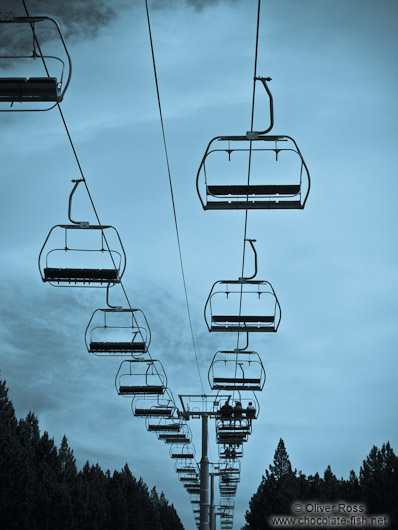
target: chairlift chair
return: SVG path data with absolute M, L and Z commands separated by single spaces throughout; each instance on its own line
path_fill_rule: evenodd
M 185 445 L 181 447 L 174 448 L 172 445 L 169 453 L 170 457 L 178 462 L 178 466 L 179 465 L 183 464 L 184 466 L 188 464 L 195 458 L 195 451 L 193 446 Z
M 220 483 L 226 485 L 240 482 L 240 473 L 237 474 L 233 473 L 224 473 L 220 474 Z
M 209 385 L 212 390 L 224 390 L 233 391 L 237 390 L 244 391 L 248 390 L 253 391 L 261 391 L 265 385 L 266 376 L 263 364 L 259 355 L 257 352 L 236 349 L 232 351 L 223 350 L 216 352 L 211 363 L 208 374 Z
M 197 475 L 198 471 L 198 469 L 195 465 L 191 463 L 187 463 L 186 465 L 181 466 L 180 464 L 176 463 L 175 468 L 176 473 L 180 474 L 180 473 L 184 474 Z
M 137 417 L 145 418 L 146 424 L 147 426 L 151 417 L 159 421 L 163 419 L 166 421 L 180 421 L 178 417 L 178 411 L 175 405 L 171 391 L 167 387 L 163 395 L 138 395 L 133 398 L 131 402 L 131 407 L 133 415 Z
M 235 280 L 223 280 L 215 282 L 211 289 L 204 308 L 204 316 L 209 332 L 236 332 L 240 333 L 263 332 L 277 332 L 281 318 L 281 308 L 275 292 L 270 282 L 254 279 L 257 274 L 257 253 L 254 245 L 255 239 L 245 239 L 249 242 L 254 254 L 254 275 L 247 277 L 242 277 Z
M 150 418 L 163 419 L 170 421 L 177 418 L 177 411 L 176 407 L 171 399 L 168 395 L 169 390 L 166 388 L 164 395 L 138 395 L 134 397 L 131 404 L 132 412 L 134 416 L 144 418 L 147 420 Z
M 221 498 L 222 497 L 226 497 L 235 496 L 237 492 L 237 488 L 236 486 L 232 487 L 222 487 L 222 485 L 219 489 Z
M 117 394 L 126 397 L 143 396 L 156 396 L 163 395 L 167 386 L 167 379 L 161 362 L 157 360 L 134 359 L 132 360 L 123 360 L 115 377 L 115 383 Z
M 0 55 L 0 60 L 13 61 L 20 61 L 25 66 L 26 60 L 41 61 L 47 72 L 47 76 L 37 77 L 5 77 L 0 77 L 0 103 L 10 103 L 10 108 L 0 108 L 0 112 L 43 111 L 49 111 L 62 101 L 71 79 L 72 69 L 72 63 L 58 22 L 53 18 L 46 16 L 31 16 L 19 17 L 10 12 L 1 12 L 0 17 L 0 24 L 15 25 L 18 29 L 20 35 L 20 27 L 24 25 L 29 26 L 32 32 L 33 40 L 33 50 L 31 55 Z M 55 55 L 42 55 L 36 32 L 36 26 L 40 23 L 50 22 L 54 26 L 65 53 L 66 61 Z M 61 65 L 61 72 L 59 78 L 51 76 L 48 64 L 54 61 Z M 22 103 L 22 108 L 15 108 L 14 103 Z M 52 103 L 50 106 L 42 106 L 41 103 Z M 33 107 L 24 105 L 25 103 L 33 104 Z
M 228 400 L 233 408 L 231 416 L 225 417 L 222 410 L 222 405 L 225 399 L 225 394 L 222 399 L 218 396 L 224 391 L 219 390 L 217 394 L 217 400 L 221 405 L 215 418 L 217 429 L 223 426 L 227 429 L 243 426 L 243 430 L 250 428 L 251 430 L 251 421 L 258 418 L 260 410 L 260 404 L 254 391 L 247 391 L 243 392 L 239 390 L 234 390 Z M 234 404 L 238 402 L 240 402 L 242 408 L 238 418 L 234 409 Z
M 70 195 L 68 217 L 72 224 L 54 226 L 49 232 L 41 249 L 38 260 L 40 274 L 43 282 L 46 282 L 56 287 L 107 287 L 120 283 L 126 267 L 126 255 L 118 231 L 111 225 L 91 225 L 87 222 L 74 221 L 71 216 L 71 208 L 73 195 L 78 185 L 83 180 L 74 180 L 75 184 Z M 112 239 L 118 245 L 118 249 L 111 248 L 108 242 Z M 99 262 L 105 266 L 98 267 Z M 78 239 L 83 238 L 83 243 Z
M 233 446 L 228 444 L 222 445 L 223 444 L 218 444 L 218 451 L 219 459 L 231 461 L 229 462 L 235 462 L 238 458 L 242 458 L 243 456 L 243 445 L 233 447 Z
M 186 490 L 189 494 L 193 494 L 198 492 L 200 491 L 200 487 L 194 487 L 190 488 L 186 488 Z
M 191 482 L 197 480 L 197 475 L 191 476 L 193 475 L 189 474 L 185 476 L 180 476 L 179 479 L 182 482 L 189 483 L 193 483 Z
M 188 453 L 174 452 L 176 453 L 171 453 L 171 455 L 170 455 L 172 459 L 178 459 L 179 461 L 183 461 L 195 458 L 193 453 Z
M 160 433 L 159 435 L 158 433 L 158 439 L 165 442 L 167 444 L 171 444 L 175 446 L 180 445 L 186 445 L 186 444 L 191 442 L 191 437 L 190 437 L 185 434 Z
M 233 510 L 235 506 L 235 501 L 232 499 L 224 499 L 220 501 L 220 507 L 225 510 Z M 240 465 L 240 461 L 236 462 Z M 220 465 L 222 464 L 224 463 L 220 463 Z
M 183 486 L 189 493 L 200 493 L 200 483 L 198 482 L 192 482 L 190 483 L 184 483 Z
M 243 136 L 217 136 L 210 141 L 198 169 L 196 180 L 196 188 L 203 210 L 239 210 L 260 209 L 271 210 L 304 209 L 310 190 L 310 175 L 302 154 L 293 138 L 286 135 L 268 135 L 273 127 L 273 99 L 267 83 L 271 78 L 256 77 L 255 81 L 261 81 L 268 95 L 270 106 L 270 124 L 264 131 L 249 131 Z M 281 171 L 289 174 L 274 177 L 276 182 L 268 179 L 268 174 L 277 175 Z M 216 172 L 219 184 L 214 184 L 213 176 Z M 248 160 L 250 160 L 250 181 L 248 177 Z M 223 184 L 220 180 L 220 172 L 225 175 Z M 236 185 L 234 182 L 234 171 L 238 174 Z M 281 164 L 286 166 L 279 168 Z M 294 172 L 291 178 L 290 172 Z
M 219 419 L 216 423 L 216 435 L 228 435 L 232 436 L 236 434 L 238 436 L 247 436 L 251 434 L 252 430 L 252 426 L 250 421 L 242 417 L 240 417 L 230 422 L 226 422 Z
M 268 281 L 248 280 L 222 280 L 214 283 L 206 302 L 204 314 L 207 327 L 210 332 L 240 332 L 244 333 L 261 332 L 277 332 L 281 317 L 281 309 L 273 287 Z M 238 309 L 241 295 L 243 302 L 241 311 Z
M 162 421 L 164 422 L 154 423 L 148 423 L 146 426 L 148 432 L 163 433 L 176 433 L 180 432 L 181 428 L 181 423 L 172 421 L 172 422 L 168 421 L 166 422 Z
M 219 472 L 223 475 L 225 474 L 232 475 L 237 475 L 239 476 L 241 472 L 241 466 L 240 461 L 231 462 L 221 461 L 221 459 L 218 463 Z
M 218 444 L 226 444 L 239 445 L 245 442 L 247 442 L 248 438 L 248 434 L 247 433 L 239 432 L 218 432 L 217 435 L 216 440 Z
M 151 336 L 149 325 L 143 312 L 139 309 L 134 309 L 108 306 L 108 308 L 97 309 L 93 313 L 87 326 L 85 334 L 85 341 L 88 352 L 98 356 L 139 356 L 147 352 L 150 344 Z

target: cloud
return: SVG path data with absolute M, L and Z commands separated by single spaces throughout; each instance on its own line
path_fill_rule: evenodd
M 105 0 L 75 0 L 71 2 L 48 0 L 26 0 L 27 8 L 30 16 L 44 15 L 55 19 L 59 22 L 64 38 L 90 39 L 96 36 L 101 28 L 105 27 L 115 18 L 118 8 L 122 6 L 122 2 L 118 0 L 112 0 L 112 6 Z M 3 24 L 0 36 L 0 54 L 30 54 L 32 50 L 32 33 L 29 25 Z M 41 44 L 57 36 L 56 28 L 51 23 L 41 22 L 37 29 L 37 35 Z M 2 11 L 12 12 L 14 16 L 27 16 L 21 0 L 11 0 Z
M 226 3 L 235 4 L 241 0 L 155 0 L 149 3 L 149 8 L 156 9 L 167 9 L 181 7 L 181 5 L 186 5 L 190 6 L 199 11 L 207 7 L 214 6 L 221 3 Z
M 42 15 L 51 17 L 58 21 L 64 37 L 67 41 L 92 39 L 97 36 L 101 29 L 109 25 L 122 10 L 138 8 L 141 2 L 137 1 L 132 5 L 126 0 L 114 0 L 110 3 L 106 0 L 76 0 L 67 3 L 61 0 L 25 0 L 29 15 L 34 16 Z M 0 33 L 0 55 L 32 54 L 32 36 L 29 24 L 23 26 L 12 24 L 3 24 Z M 149 2 L 149 10 L 167 10 L 189 6 L 199 11 L 207 7 L 226 2 L 235 3 L 240 0 L 154 0 Z M 42 22 L 36 29 L 39 42 L 42 43 L 58 37 L 55 26 L 48 22 Z M 9 0 L 3 12 L 12 12 L 14 16 L 26 16 L 22 0 Z M 142 8 L 145 1 L 142 0 Z M 7 66 L 12 63 L 8 61 Z

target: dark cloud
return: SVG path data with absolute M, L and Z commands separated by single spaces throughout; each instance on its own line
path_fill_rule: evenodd
M 120 0 L 112 1 L 112 5 L 105 0 L 75 0 L 67 2 L 60 0 L 26 0 L 27 10 L 31 16 L 38 15 L 44 15 L 58 20 L 65 39 L 78 38 L 92 38 L 96 36 L 101 28 L 107 25 L 116 15 L 117 10 L 122 4 Z M 11 24 L 1 24 L 0 29 L 0 54 L 12 53 L 19 54 L 31 53 L 32 43 L 32 34 L 29 26 L 24 27 Z M 8 0 L 2 8 L 2 12 L 11 12 L 16 16 L 25 16 L 26 14 L 21 0 Z M 42 22 L 38 26 L 38 34 L 40 41 L 44 42 L 56 36 L 56 28 L 51 24 Z
M 30 15 L 44 15 L 56 19 L 60 25 L 64 37 L 68 43 L 76 39 L 90 39 L 96 37 L 102 28 L 108 25 L 122 11 L 127 9 L 134 10 L 140 7 L 144 10 L 144 0 L 133 0 L 133 4 L 127 0 L 80 0 L 75 0 L 66 2 L 61 0 L 26 0 L 26 5 Z M 32 51 L 32 33 L 29 25 L 1 24 L 0 29 L 0 55 L 30 55 Z M 149 5 L 150 10 L 168 10 L 189 6 L 199 10 L 225 2 L 236 3 L 240 0 L 150 0 Z M 57 37 L 57 30 L 51 23 L 41 22 L 36 28 L 38 40 L 42 44 Z M 26 16 L 22 0 L 6 0 L 6 4 L 2 7 L 1 12 L 11 12 L 16 16 Z M 9 66 L 12 62 L 2 59 L 2 66 Z
M 238 2 L 240 0 L 153 0 L 149 5 L 150 8 L 157 9 L 167 9 L 174 8 L 187 5 L 193 7 L 198 10 L 201 10 L 207 7 L 213 6 L 222 3 L 229 3 L 233 4 Z

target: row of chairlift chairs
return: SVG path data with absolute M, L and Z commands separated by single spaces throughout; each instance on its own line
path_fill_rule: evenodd
M 76 180 L 69 198 L 68 215 L 70 223 L 57 225 L 51 229 L 39 254 L 39 269 L 43 281 L 57 287 L 105 287 L 107 307 L 95 310 L 87 325 L 85 340 L 88 352 L 98 356 L 115 356 L 128 357 L 121 362 L 115 381 L 117 394 L 130 398 L 133 415 L 145 419 L 146 429 L 170 446 L 170 454 L 180 479 L 189 495 L 198 521 L 200 484 L 191 430 L 177 408 L 167 384 L 166 374 L 160 361 L 149 358 L 150 328 L 142 310 L 112 306 L 109 302 L 109 288 L 121 283 L 126 266 L 126 255 L 118 231 L 110 225 L 95 225 L 72 219 L 72 204 L 73 196 L 81 180 Z M 241 413 L 240 417 L 223 417 L 221 413 L 216 416 L 216 435 L 219 448 L 220 494 L 221 500 L 218 509 L 222 529 L 232 529 L 234 498 L 240 474 L 240 458 L 243 454 L 243 444 L 251 433 L 253 419 L 258 417 L 258 402 L 254 393 L 264 388 L 265 372 L 259 353 L 247 350 L 249 332 L 276 332 L 281 319 L 281 308 L 274 289 L 268 281 L 257 280 L 257 255 L 253 240 L 248 240 L 254 252 L 255 270 L 253 276 L 214 282 L 205 305 L 204 316 L 209 332 L 247 333 L 246 348 L 218 351 L 211 362 L 208 376 L 211 389 L 238 396 L 242 406 L 251 399 L 256 403 L 256 412 Z M 274 123 L 273 98 L 268 86 L 270 78 L 256 77 L 265 89 L 269 99 L 270 124 L 264 131 L 250 131 L 240 136 L 217 136 L 210 141 L 200 164 L 196 180 L 197 193 L 204 210 L 281 210 L 304 209 L 310 190 L 310 174 L 295 140 L 288 135 L 269 135 Z M 4 60 L 41 61 L 47 69 L 49 60 L 62 65 L 59 77 L 36 77 L 0 77 L 0 111 L 48 111 L 62 101 L 71 79 L 72 66 L 70 57 L 58 23 L 50 17 L 14 17 L 11 12 L 0 14 L 0 24 L 29 26 L 33 37 L 32 55 L 0 56 Z M 52 23 L 60 40 L 66 59 L 53 55 L 42 55 L 36 29 L 41 23 Z M 243 183 L 242 163 L 247 165 L 248 155 L 251 161 L 251 180 Z M 267 182 L 269 166 L 278 183 Z M 224 182 L 213 181 L 213 174 L 224 175 Z M 295 174 L 296 178 L 286 180 L 285 172 Z M 248 391 L 253 398 L 246 398 Z
M 194 466 L 197 474 L 184 484 L 191 496 L 199 492 L 199 477 L 196 466 L 191 463 L 195 458 L 190 430 L 172 403 L 167 385 L 166 375 L 160 361 L 146 358 L 151 340 L 150 330 L 146 317 L 140 309 L 112 306 L 109 301 L 109 288 L 120 282 L 125 269 L 126 261 L 123 246 L 115 227 L 91 224 L 72 219 L 72 208 L 73 198 L 80 181 L 75 181 L 69 197 L 68 214 L 70 224 L 53 226 L 46 238 L 39 255 L 39 266 L 42 280 L 56 287 L 106 287 L 107 308 L 95 309 L 86 328 L 85 341 L 88 352 L 98 356 L 115 356 L 128 357 L 122 361 L 116 376 L 116 390 L 119 395 L 132 398 L 133 416 L 157 419 L 157 424 L 147 422 L 148 431 L 156 433 L 158 439 L 170 445 L 170 454 L 183 471 L 189 473 Z M 254 252 L 255 270 L 253 277 L 217 282 L 213 285 L 205 306 L 205 318 L 210 331 L 244 333 L 277 331 L 281 315 L 280 305 L 270 283 L 254 279 L 257 273 L 257 256 L 253 240 L 248 240 Z M 265 372 L 259 355 L 255 352 L 242 349 L 230 351 L 220 351 L 215 354 L 209 369 L 209 383 L 212 390 L 238 393 L 241 404 L 247 404 L 249 398 L 242 397 L 242 392 L 262 391 L 265 381 Z M 243 456 L 242 444 L 248 439 L 253 417 L 241 419 L 238 426 L 236 421 L 225 422 L 222 418 L 218 419 L 216 428 L 220 460 L 232 461 Z M 220 480 L 220 495 L 236 492 L 237 481 L 233 480 Z M 96 235 L 97 245 L 77 246 L 69 240 L 76 234 L 82 239 Z M 251 314 L 236 310 L 241 292 L 244 298 L 253 297 L 257 303 L 246 304 Z M 104 234 L 105 230 L 113 230 L 119 243 L 118 249 L 109 246 L 109 235 Z M 94 263 L 105 258 L 113 263 L 100 267 L 86 266 L 86 261 Z M 49 244 L 57 230 L 61 235 L 56 244 Z M 138 402 L 147 403 L 153 401 L 150 407 L 138 406 Z M 65 261 L 74 265 L 65 267 Z
M 243 453 L 243 446 L 252 431 L 252 421 L 258 417 L 259 405 L 255 393 L 263 389 L 265 382 L 265 370 L 258 352 L 248 350 L 250 332 L 277 332 L 281 319 L 281 308 L 275 292 L 270 282 L 257 280 L 257 255 L 253 240 L 247 239 L 254 253 L 255 270 L 253 275 L 232 280 L 222 280 L 214 283 L 205 304 L 204 317 L 209 332 L 237 333 L 239 346 L 239 334 L 247 334 L 246 346 L 231 351 L 223 350 L 215 354 L 209 368 L 209 382 L 211 389 L 220 392 L 231 392 L 235 399 L 239 399 L 242 408 L 238 413 L 230 408 L 227 414 L 221 410 L 216 417 L 216 432 L 220 461 L 227 463 L 228 472 L 221 473 L 219 485 L 221 498 L 232 502 L 239 482 L 240 466 L 235 467 Z M 270 78 L 256 77 L 254 83 L 261 82 L 269 98 L 269 125 L 262 131 L 249 131 L 240 136 L 217 136 L 209 142 L 197 172 L 196 187 L 203 210 L 304 210 L 310 191 L 310 173 L 296 141 L 290 136 L 269 134 L 274 124 L 273 98 L 268 85 Z M 233 503 L 221 515 L 221 529 L 230 530 L 233 525 Z M 244 406 L 250 400 L 257 405 L 253 409 Z M 268 175 L 273 175 L 274 182 L 267 180 Z
M 121 362 L 115 381 L 117 394 L 131 399 L 133 415 L 145 419 L 147 430 L 156 434 L 157 438 L 170 446 L 170 456 L 175 462 L 175 467 L 186 490 L 194 501 L 198 500 L 200 490 L 198 469 L 196 464 L 191 430 L 176 408 L 167 385 L 166 374 L 160 361 L 147 358 L 151 337 L 150 328 L 144 314 L 140 309 L 112 306 L 109 301 L 109 288 L 120 282 L 124 272 L 126 259 L 120 238 L 113 226 L 91 225 L 87 222 L 75 221 L 72 217 L 73 198 L 80 181 L 75 181 L 69 198 L 68 213 L 70 224 L 53 226 L 46 238 L 39 256 L 39 265 L 42 281 L 57 287 L 105 287 L 107 307 L 96 309 L 89 320 L 85 334 L 85 341 L 88 352 L 98 356 L 110 356 L 127 357 Z M 265 381 L 265 372 L 259 355 L 255 352 L 243 350 L 241 351 L 220 351 L 215 354 L 209 370 L 209 383 L 212 390 L 233 392 L 258 391 L 263 388 Z M 235 494 L 239 478 L 236 468 L 229 470 L 230 464 L 243 455 L 242 444 L 251 432 L 251 419 L 241 419 L 239 427 L 230 422 L 229 426 L 221 419 L 217 420 L 217 440 L 219 444 L 219 465 L 227 470 L 220 477 L 220 494 L 222 498 Z M 273 318 L 242 318 L 238 321 L 231 315 L 223 317 L 227 332 L 231 322 L 246 332 L 265 330 L 273 320 L 275 329 L 279 325 L 280 312 L 278 303 L 273 303 Z M 79 232 L 83 238 L 95 234 L 100 242 L 100 246 L 79 247 L 71 243 L 69 231 L 74 235 Z M 220 320 L 213 312 L 217 304 L 213 301 L 219 293 L 212 289 L 204 312 L 210 312 L 210 321 L 216 320 L 217 326 Z M 251 289 L 255 284 L 256 299 L 273 292 L 264 286 L 268 284 L 251 279 L 249 285 Z M 120 243 L 117 251 L 109 247 L 109 237 L 105 236 L 102 229 L 113 229 L 117 235 L 114 239 Z M 115 266 L 113 276 L 111 264 L 99 268 L 85 265 L 86 259 L 94 264 L 98 258 L 97 254 L 102 260 L 107 257 Z M 50 245 L 51 239 L 56 230 L 61 231 L 61 243 Z M 228 294 L 222 293 L 235 305 L 229 286 Z M 74 264 L 65 268 L 64 260 Z M 224 509 L 225 516 L 228 520 L 229 511 Z M 236 366 L 240 367 L 238 373 L 233 373 Z M 245 398 L 239 395 L 241 402 L 245 404 Z M 211 331 L 222 331 L 218 326 Z M 116 254 L 118 261 L 112 259 Z M 250 322 L 249 331 L 246 322 Z M 245 285 L 241 278 L 240 285 Z

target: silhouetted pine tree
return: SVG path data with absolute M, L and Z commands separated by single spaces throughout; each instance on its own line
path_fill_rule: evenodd
M 359 478 L 359 483 L 362 494 L 362 498 L 368 508 L 368 513 L 373 513 L 388 514 L 392 517 L 395 524 L 398 524 L 398 458 L 391 447 L 389 441 L 379 449 L 374 445 L 360 469 Z
M 19 492 L 19 488 L 20 484 L 19 477 L 23 471 L 22 450 L 17 434 L 17 422 L 13 405 L 8 398 L 8 390 L 5 382 L 0 381 L 0 493 L 0 520 L 4 526 L 11 530 L 22 528 L 23 521 L 23 517 L 18 501 L 24 501 Z
M 151 491 L 151 498 L 156 509 L 156 528 L 163 530 L 176 530 L 183 529 L 182 524 L 175 510 L 173 505 L 170 506 L 163 492 L 161 492 L 160 497 L 157 493 L 155 486 Z
M 323 479 L 320 480 L 318 494 L 315 499 L 325 502 L 331 502 L 336 501 L 340 499 L 341 486 L 340 482 L 332 471 L 330 465 L 325 470 Z
M 257 492 L 253 496 L 249 505 L 249 511 L 246 512 L 246 520 L 248 524 L 244 528 L 248 530 L 263 528 L 269 528 L 268 519 L 269 515 L 290 513 L 290 507 L 293 501 L 297 500 L 300 489 L 300 485 L 303 481 L 303 476 L 297 479 L 297 472 L 292 470 L 291 463 L 283 441 L 281 438 L 274 455 L 273 464 L 271 464 L 263 477 Z

